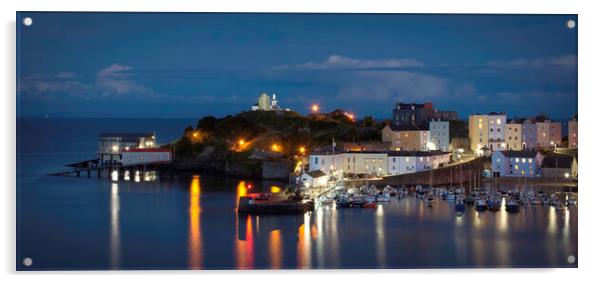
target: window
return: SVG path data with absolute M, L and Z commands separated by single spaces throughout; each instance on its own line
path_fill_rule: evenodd
M 515 161 L 517 163 L 519 163 L 519 158 L 516 158 Z
M 526 159 L 524 158 L 522 158 L 522 163 L 526 163 Z
M 392 169 L 395 170 L 396 169 L 395 166 L 392 166 Z
M 323 158 L 321 163 L 322 163 L 323 166 L 325 164 L 324 160 L 325 161 Z
M 423 162 L 423 157 L 420 157 L 420 162 Z
M 500 132 L 500 128 L 497 128 L 497 132 Z
M 532 159 L 530 157 L 528 160 L 529 163 L 532 163 Z
M 406 157 L 405 160 L 407 162 L 409 162 L 409 157 Z
M 314 162 L 314 164 L 318 164 L 318 157 L 315 157 Z
M 518 165 L 515 165 L 514 167 L 517 171 L 518 169 Z
M 392 160 L 394 162 L 396 162 L 396 158 L 394 156 Z

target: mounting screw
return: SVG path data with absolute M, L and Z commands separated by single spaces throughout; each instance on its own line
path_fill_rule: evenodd
M 25 26 L 31 26 L 33 22 L 32 18 L 28 17 L 23 18 L 23 21 L 22 21 Z
M 25 257 L 22 261 L 23 265 L 27 267 L 31 266 L 33 262 L 33 260 L 29 257 Z

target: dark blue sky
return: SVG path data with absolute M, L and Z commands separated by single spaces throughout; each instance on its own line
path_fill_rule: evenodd
M 567 20 L 578 20 L 574 15 L 544 16 L 468 15 L 254 14 L 136 13 L 25 13 L 17 14 L 17 23 L 25 16 L 33 17 L 33 25 L 28 27 L 18 24 L 18 116 L 105 117 L 200 117 L 208 114 L 221 116 L 249 109 L 261 92 L 277 93 L 281 105 L 306 114 L 312 103 L 319 103 L 325 111 L 341 108 L 363 115 L 389 119 L 394 102 L 433 102 L 436 108 L 457 110 L 462 118 L 477 112 L 504 111 L 511 116 L 525 116 L 545 112 L 556 118 L 569 118 L 577 112 L 577 28 L 567 29 Z

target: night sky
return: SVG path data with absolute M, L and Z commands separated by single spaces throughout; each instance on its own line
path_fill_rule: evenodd
M 395 102 L 433 102 L 437 109 L 458 111 L 461 118 L 473 113 L 504 111 L 510 116 L 531 116 L 543 111 L 553 118 L 566 119 L 577 112 L 577 28 L 567 28 L 567 20 L 578 20 L 576 15 L 534 16 L 476 15 L 258 14 L 134 13 L 25 13 L 17 13 L 18 113 L 20 117 L 197 117 L 208 115 L 222 116 L 250 109 L 261 92 L 277 93 L 280 105 L 306 114 L 313 103 L 319 103 L 323 110 L 346 109 L 360 116 L 369 115 L 389 119 Z M 21 21 L 26 15 L 33 19 L 33 26 L 22 26 Z

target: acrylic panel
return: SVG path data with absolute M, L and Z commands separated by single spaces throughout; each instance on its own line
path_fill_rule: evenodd
M 209 13 L 17 12 L 17 28 L 17 270 L 356 269 L 477 268 L 574 268 L 578 266 L 577 15 Z

